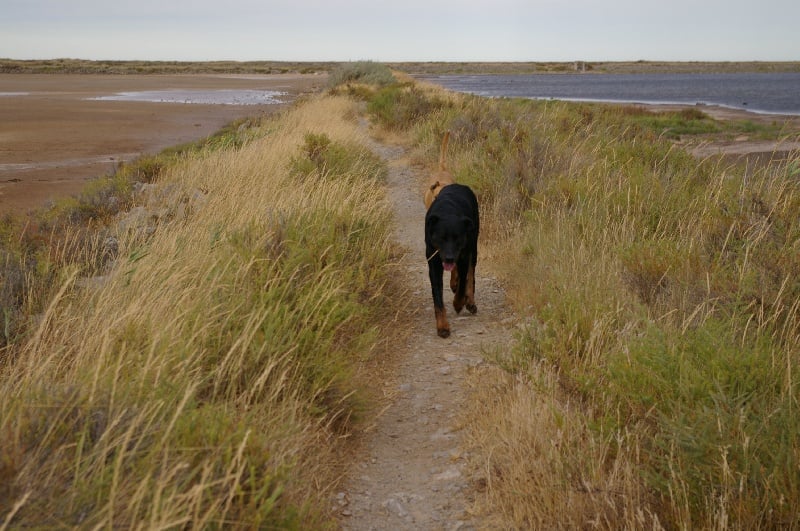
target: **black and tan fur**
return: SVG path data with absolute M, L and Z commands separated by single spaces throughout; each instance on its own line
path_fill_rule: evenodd
M 450 286 L 454 293 L 453 306 L 458 314 L 465 307 L 473 314 L 477 312 L 475 300 L 475 270 L 477 263 L 477 245 L 479 230 L 479 213 L 477 199 L 469 186 L 453 183 L 442 187 L 438 194 L 432 201 L 426 213 L 425 232 L 426 254 L 435 313 L 437 333 L 441 337 L 446 338 L 451 334 L 443 299 L 443 275 L 446 270 L 451 272 Z

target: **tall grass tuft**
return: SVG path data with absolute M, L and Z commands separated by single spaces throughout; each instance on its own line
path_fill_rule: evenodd
M 329 524 L 325 500 L 338 477 L 336 452 L 361 408 L 355 367 L 375 350 L 388 289 L 387 207 L 377 191 L 385 170 L 364 146 L 362 134 L 351 119 L 355 104 L 344 98 L 314 98 L 266 124 L 245 143 L 188 154 L 158 177 L 155 185 L 165 190 L 203 190 L 204 201 L 183 216 L 162 217 L 153 231 L 118 231 L 119 253 L 98 285 L 86 283 L 78 260 L 64 265 L 55 276 L 56 288 L 36 315 L 30 315 L 29 333 L 4 354 L 0 377 L 0 525 L 15 527 L 177 527 L 320 528 Z M 317 164 L 307 149 L 309 134 L 326 138 L 325 164 Z
M 480 457 L 476 463 L 486 488 L 478 504 L 500 527 L 703 528 L 768 528 L 800 526 L 795 507 L 800 505 L 800 423 L 797 405 L 800 332 L 800 264 L 798 251 L 800 183 L 797 178 L 798 158 L 749 167 L 726 164 L 722 159 L 696 160 L 669 139 L 750 127 L 746 124 L 722 124 L 694 111 L 661 115 L 604 105 L 453 97 L 449 106 L 433 106 L 435 95 L 423 105 L 434 107 L 415 120 L 386 120 L 380 95 L 369 105 L 376 118 L 409 134 L 422 160 L 434 165 L 442 132 L 452 131 L 448 162 L 457 180 L 476 189 L 482 209 L 482 254 L 485 267 L 494 267 L 507 283 L 509 296 L 525 317 L 514 350 L 490 353 L 506 376 L 487 370 L 478 381 L 479 395 L 467 424 Z M 760 133 L 777 138 L 777 127 Z

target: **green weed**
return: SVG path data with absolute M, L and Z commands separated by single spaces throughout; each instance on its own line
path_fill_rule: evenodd
M 395 78 L 390 69 L 383 64 L 377 62 L 367 61 L 358 61 L 354 62 L 344 63 L 331 71 L 328 80 L 328 88 L 334 88 L 341 85 L 352 84 L 363 84 L 380 86 L 384 86 L 392 84 L 396 82 Z
M 368 112 L 374 116 L 380 124 L 389 129 L 402 129 L 407 128 L 439 109 L 448 105 L 444 100 L 436 97 L 431 97 L 418 88 L 395 84 L 378 90 L 368 103 Z

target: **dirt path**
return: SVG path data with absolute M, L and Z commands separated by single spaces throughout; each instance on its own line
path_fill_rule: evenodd
M 363 446 L 344 488 L 335 498 L 342 528 L 346 530 L 463 530 L 481 528 L 469 511 L 474 492 L 468 468 L 460 425 L 469 392 L 466 379 L 469 369 L 483 363 L 483 349 L 503 348 L 510 343 L 512 316 L 504 304 L 504 293 L 497 280 L 488 276 L 479 258 L 476 283 L 477 315 L 456 315 L 451 306 L 448 313 L 453 331 L 449 339 L 441 339 L 436 334 L 424 249 L 424 207 L 421 193 L 423 177 L 409 167 L 403 148 L 375 143 L 372 148 L 389 163 L 388 194 L 394 208 L 394 240 L 407 250 L 400 265 L 411 301 L 398 320 L 398 326 L 410 327 L 407 342 L 398 346 L 396 368 L 382 384 L 387 401 L 386 408 L 364 436 Z M 446 294 L 447 305 L 453 300 Z

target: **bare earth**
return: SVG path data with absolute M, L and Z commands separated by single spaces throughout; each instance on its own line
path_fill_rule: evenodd
M 316 90 L 325 84 L 326 76 L 313 74 L 237 75 L 90 75 L 0 74 L 0 214 L 19 213 L 42 206 L 48 201 L 78 193 L 88 180 L 111 171 L 118 163 L 146 154 L 156 153 L 167 147 L 204 138 L 239 118 L 260 116 L 276 112 L 303 93 Z M 113 101 L 94 101 L 87 99 L 122 92 L 164 89 L 253 89 L 285 92 L 280 104 L 238 105 Z

